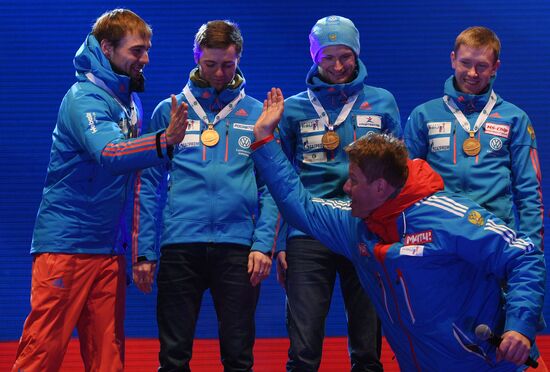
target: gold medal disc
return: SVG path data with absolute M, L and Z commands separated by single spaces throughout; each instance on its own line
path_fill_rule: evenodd
M 219 141 L 220 138 L 218 132 L 213 129 L 214 128 L 209 126 L 208 130 L 203 131 L 200 138 L 201 138 L 201 142 L 205 145 L 209 147 L 215 146 Z
M 476 139 L 471 137 L 467 139 L 463 143 L 462 147 L 465 154 L 469 156 L 476 156 L 480 153 L 481 145 L 479 141 Z
M 322 137 L 322 143 L 324 148 L 328 150 L 335 150 L 339 145 L 340 141 L 339 137 L 337 133 L 333 131 L 329 131 L 325 133 L 324 133 Z

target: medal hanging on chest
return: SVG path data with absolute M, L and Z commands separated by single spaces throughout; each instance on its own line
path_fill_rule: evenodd
M 329 131 L 324 133 L 322 137 L 322 143 L 324 148 L 331 151 L 336 149 L 339 145 L 340 143 L 340 139 L 337 133 L 333 130 L 329 130 Z
M 470 131 L 470 137 L 466 139 L 463 143 L 462 147 L 465 154 L 469 156 L 477 156 L 480 152 L 481 147 L 481 143 L 475 138 L 474 137 L 474 132 Z
M 205 145 L 209 147 L 215 146 L 219 141 L 220 138 L 218 133 L 217 132 L 214 128 L 213 124 L 208 124 L 208 128 L 202 132 L 201 137 L 201 142 Z
M 468 156 L 476 156 L 480 153 L 481 147 L 481 142 L 474 136 L 484 124 L 493 108 L 496 103 L 497 97 L 495 92 L 491 91 L 489 98 L 485 106 L 479 115 L 472 129 L 470 129 L 470 124 L 468 120 L 452 99 L 447 94 L 443 98 L 445 103 L 453 114 L 458 122 L 465 131 L 469 133 L 469 137 L 463 142 L 462 147 L 464 153 Z

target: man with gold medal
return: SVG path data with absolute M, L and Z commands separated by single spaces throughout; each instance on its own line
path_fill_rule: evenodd
M 512 228 L 527 234 L 538 247 L 542 248 L 543 211 L 540 167 L 534 130 L 531 122 L 525 112 L 496 94 L 493 88 L 500 62 L 500 41 L 493 31 L 485 27 L 476 26 L 468 28 L 459 34 L 450 57 L 454 75 L 447 79 L 444 88 L 444 96 L 427 102 L 415 108 L 408 119 L 405 129 L 405 140 L 411 158 L 424 158 L 443 178 L 447 189 L 467 196 L 502 219 Z
M 189 123 L 185 138 L 174 150 L 173 164 L 168 168 L 151 168 L 143 172 L 140 190 L 134 249 L 138 251 L 139 263 L 134 268 L 134 272 L 145 272 L 149 280 L 139 288 L 145 292 L 150 292 L 159 251 L 155 244 L 160 233 L 160 256 L 158 277 L 157 318 L 160 344 L 159 371 L 187 370 L 191 359 L 194 333 L 204 291 L 210 290 L 218 318 L 221 363 L 226 371 L 250 371 L 254 365 L 252 352 L 255 338 L 255 312 L 261 283 L 270 273 L 272 251 L 275 247 L 278 220 L 276 207 L 266 188 L 256 182 L 253 162 L 250 157 L 250 144 L 254 142 L 253 127 L 262 110 L 261 102 L 244 94 L 245 80 L 238 66 L 242 51 L 243 40 L 238 26 L 234 22 L 217 20 L 202 25 L 195 36 L 194 57 L 198 66 L 191 71 L 188 82 L 176 101 L 188 103 Z M 157 107 L 151 120 L 151 130 L 164 127 L 170 119 L 169 101 L 164 100 Z M 162 225 L 155 221 L 163 208 Z
M 279 128 L 284 152 L 294 165 L 304 185 L 315 197 L 328 198 L 346 198 L 343 190 L 348 168 L 348 157 L 343 148 L 356 139 L 369 133 L 390 133 L 399 138 L 402 134 L 399 113 L 394 97 L 387 90 L 366 85 L 367 74 L 366 67 L 359 58 L 360 48 L 359 32 L 351 20 L 335 15 L 322 18 L 313 27 L 309 36 L 313 64 L 306 78 L 307 90 L 285 100 L 285 109 Z M 337 275 L 339 276 L 348 320 L 350 361 L 353 371 L 381 371 L 380 354 L 380 329 L 377 317 L 370 301 L 362 289 L 352 264 L 347 258 L 332 252 L 318 241 L 304 233 L 289 226 L 286 251 L 277 252 L 277 266 L 278 280 L 285 289 L 287 298 L 286 318 L 290 342 L 287 365 L 287 371 L 302 370 L 314 371 L 318 369 L 321 361 L 326 316 L 328 312 Z

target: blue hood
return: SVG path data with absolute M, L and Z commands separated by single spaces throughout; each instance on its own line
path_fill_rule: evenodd
M 311 68 L 306 77 L 306 86 L 313 91 L 324 107 L 328 108 L 339 107 L 346 102 L 349 97 L 361 91 L 366 83 L 367 75 L 367 71 L 365 66 L 360 59 L 357 59 L 357 76 L 351 82 L 343 84 L 331 84 L 321 80 L 318 70 L 318 65 L 314 64 Z
M 116 74 L 112 69 L 108 60 L 103 53 L 97 40 L 93 35 L 89 34 L 85 41 L 80 47 L 76 53 L 73 61 L 76 71 L 76 76 L 79 81 L 87 81 L 85 74 L 90 72 L 105 83 L 116 95 L 124 105 L 130 105 L 130 89 L 129 91 L 130 79 L 128 76 Z

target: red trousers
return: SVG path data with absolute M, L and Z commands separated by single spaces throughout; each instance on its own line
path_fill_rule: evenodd
M 31 300 L 31 310 L 26 320 L 12 371 L 23 370 L 27 372 L 40 371 L 59 371 L 74 328 L 78 330 L 80 349 L 86 371 L 123 371 L 124 359 L 124 321 L 126 285 L 125 256 L 43 253 L 35 256 L 32 271 Z

